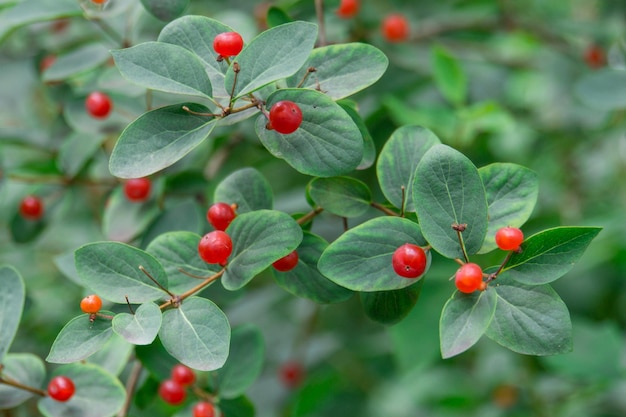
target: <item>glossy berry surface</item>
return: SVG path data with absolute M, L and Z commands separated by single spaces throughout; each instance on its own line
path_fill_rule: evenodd
M 304 367 L 298 362 L 294 361 L 290 361 L 285 363 L 280 367 L 279 372 L 279 377 L 284 386 L 290 388 L 294 388 L 300 385 L 304 379 L 305 373 Z
M 269 115 L 270 124 L 271 128 L 282 134 L 289 134 L 297 130 L 301 123 L 303 118 L 302 111 L 296 103 L 286 100 L 284 101 L 280 101 L 274 104 L 270 110 Z
M 28 220 L 36 220 L 40 219 L 43 215 L 44 208 L 43 207 L 43 203 L 39 197 L 31 195 L 27 196 L 21 201 L 19 209 L 20 215 L 24 218 Z
M 360 6 L 360 0 L 341 0 L 341 2 L 337 10 L 336 9 L 336 14 L 341 18 L 348 19 L 354 17 L 358 13 Z
M 213 264 L 224 264 L 232 252 L 232 241 L 229 235 L 223 231 L 217 230 L 208 233 L 202 237 L 199 243 L 198 248 L 199 255 L 205 262 Z
M 298 262 L 299 258 L 298 252 L 295 250 L 289 254 L 284 257 L 279 259 L 272 264 L 275 269 L 282 272 L 287 272 L 295 268 Z
M 219 34 L 214 38 L 213 45 L 215 52 L 219 55 L 223 57 L 228 57 L 235 56 L 239 54 L 243 48 L 244 43 L 242 37 L 236 32 L 225 32 Z
M 85 101 L 85 107 L 87 111 L 92 117 L 101 119 L 107 117 L 110 113 L 112 109 L 112 102 L 109 96 L 103 92 L 95 91 L 88 95 Z
M 195 404 L 192 410 L 192 417 L 215 417 L 215 411 L 214 407 L 211 403 L 202 401 L 204 402 L 199 402 Z
M 455 285 L 460 292 L 467 293 L 472 293 L 477 290 L 481 289 L 483 281 L 483 273 L 481 267 L 474 263 L 466 263 L 457 270 L 455 277 Z
M 195 382 L 196 376 L 194 371 L 188 367 L 181 364 L 177 364 L 172 368 L 171 375 L 171 379 L 183 386 L 183 387 L 191 385 Z
M 427 260 L 426 254 L 422 248 L 416 245 L 407 243 L 397 248 L 392 255 L 392 265 L 395 272 L 400 276 L 406 278 L 415 278 L 423 274 L 426 268 Z
M 498 230 L 495 235 L 495 240 L 498 247 L 503 250 L 517 250 L 520 246 L 524 239 L 523 232 L 519 228 L 511 227 L 505 227 Z
M 161 382 L 159 386 L 158 393 L 161 398 L 166 402 L 170 404 L 175 405 L 181 404 L 185 400 L 186 396 L 186 392 L 183 386 L 177 382 L 171 379 L 169 379 Z
M 82 311 L 89 314 L 94 314 L 101 310 L 102 305 L 102 301 L 100 297 L 96 294 L 92 294 L 87 296 L 82 299 L 80 303 L 80 307 Z
M 223 202 L 219 202 L 214 204 L 208 209 L 207 214 L 207 220 L 216 230 L 220 230 L 224 231 L 236 216 L 234 209 L 229 205 Z
M 47 388 L 48 395 L 54 400 L 63 402 L 67 401 L 74 395 L 75 391 L 75 386 L 73 382 L 69 377 L 63 376 L 54 376 L 50 381 Z
M 392 42 L 399 42 L 406 41 L 409 37 L 410 29 L 408 20 L 404 16 L 400 14 L 390 14 L 383 20 L 381 28 L 383 36 L 387 41 Z
M 135 179 L 130 179 L 125 182 L 124 187 L 124 193 L 127 199 L 132 202 L 143 202 L 149 197 L 151 189 L 151 181 L 147 178 L 139 178 Z

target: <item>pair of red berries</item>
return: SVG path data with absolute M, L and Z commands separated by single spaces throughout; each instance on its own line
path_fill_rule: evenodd
M 177 364 L 172 368 L 169 379 L 162 381 L 159 386 L 158 393 L 161 398 L 166 402 L 173 405 L 177 405 L 182 403 L 185 401 L 187 393 L 186 388 L 192 385 L 196 381 L 196 376 L 193 370 L 182 364 Z
M 216 230 L 205 234 L 200 241 L 198 247 L 198 251 L 201 258 L 207 263 L 225 265 L 228 258 L 232 252 L 233 247 L 232 240 L 225 231 L 230 224 L 236 217 L 235 207 L 223 202 L 217 202 L 210 207 L 207 212 L 207 220 Z
M 49 397 L 57 401 L 63 402 L 67 401 L 74 395 L 75 391 L 75 385 L 73 381 L 69 377 L 60 375 L 52 378 L 49 383 L 47 389 L 47 393 Z
M 22 199 L 19 208 L 19 213 L 24 219 L 33 221 L 38 220 L 43 216 L 44 210 L 44 206 L 42 201 L 39 197 L 32 195 L 28 195 Z

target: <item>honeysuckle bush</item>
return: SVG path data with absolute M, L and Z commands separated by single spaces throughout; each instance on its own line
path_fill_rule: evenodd
M 266 371 L 290 357 L 308 363 L 312 373 L 295 395 L 288 416 L 321 415 L 344 406 L 370 415 L 415 415 L 434 398 L 427 386 L 444 387 L 442 407 L 450 407 L 450 415 L 482 413 L 476 383 L 465 381 L 462 370 L 449 372 L 445 363 L 469 361 L 476 368 L 498 367 L 498 358 L 503 358 L 502 378 L 483 369 L 476 375 L 502 410 L 516 405 L 522 414 L 543 407 L 520 401 L 515 361 L 527 356 L 576 355 L 575 339 L 608 341 L 599 355 L 616 358 L 622 348 L 614 327 L 573 326 L 568 307 L 553 286 L 567 277 L 606 223 L 599 218 L 574 222 L 532 220 L 542 194 L 560 198 L 559 190 L 541 191 L 545 178 L 513 156 L 527 152 L 528 125 L 518 123 L 500 103 L 471 91 L 467 72 L 452 43 L 422 43 L 447 31 L 497 30 L 499 22 L 488 11 L 466 10 L 463 19 L 415 32 L 413 42 L 387 46 L 371 27 L 383 4 L 363 6 L 363 21 L 339 22 L 331 13 L 338 2 L 294 2 L 260 10 L 268 27 L 257 30 L 250 14 L 218 14 L 190 1 L 108 1 L 103 7 L 89 2 L 26 0 L 0 3 L 0 35 L 7 55 L 25 48 L 24 35 L 38 37 L 37 50 L 24 58 L 34 68 L 42 62 L 45 51 L 57 51 L 56 59 L 35 81 L 41 96 L 22 97 L 25 104 L 2 119 L 2 235 L 13 245 L 0 257 L 0 409 L 47 416 L 191 415 L 191 404 L 208 398 L 226 416 L 274 415 L 279 412 L 266 404 L 276 389 Z M 225 232 L 232 238 L 233 251 L 225 265 L 208 264 L 197 255 L 200 238 L 211 228 L 204 217 L 208 207 L 217 201 L 235 205 L 237 215 Z M 625 107 L 617 90 L 623 87 L 623 68 L 617 66 L 585 74 L 577 81 L 573 91 L 588 105 L 605 115 Z M 159 382 L 180 362 L 197 371 L 198 383 L 183 406 L 172 407 L 155 398 Z M 390 262 L 395 249 L 408 242 L 425 248 L 426 272 L 414 279 L 398 276 Z M 291 135 L 268 129 L 268 109 L 281 100 L 295 101 L 304 115 L 300 127 Z M 487 289 L 461 294 L 449 280 L 460 263 L 480 263 L 486 274 Z M 237 56 L 220 60 L 212 45 L 215 35 L 236 30 L 244 35 L 245 47 Z M 84 99 L 93 90 L 105 91 L 113 100 L 113 112 L 105 119 L 94 119 L 85 112 Z M 539 47 L 515 32 L 491 48 L 519 46 L 500 57 L 513 68 L 529 49 Z M 149 200 L 137 204 L 124 198 L 123 180 L 149 176 L 154 185 Z M 55 375 L 71 376 L 77 393 L 66 403 L 53 400 L 44 392 L 47 382 Z M 500 251 L 495 243 L 495 232 L 504 226 L 521 227 L 527 233 L 519 251 Z M 558 373 L 578 377 L 597 370 L 574 364 L 582 356 L 555 356 L 541 363 Z M 26 192 L 44 196 L 45 212 L 43 219 L 25 221 L 16 208 Z M 567 35 L 557 39 L 521 18 L 510 22 L 538 36 L 550 53 L 569 45 Z M 98 294 L 106 305 L 97 315 L 79 313 L 80 294 Z M 296 268 L 280 273 L 271 264 L 295 250 L 300 254 Z M 409 79 L 422 72 L 424 60 L 432 68 L 425 94 Z M 513 76 L 522 85 L 540 75 L 525 67 Z M 551 119 L 532 107 L 537 128 L 549 130 Z M 38 23 L 70 18 L 70 28 L 51 29 Z M 600 363 L 598 381 L 616 371 L 612 364 Z M 437 93 L 437 103 L 431 107 L 413 104 Z M 29 341 L 21 334 L 43 332 L 40 342 Z M 7 76 L 18 76 L 21 66 L 7 64 Z M 448 387 L 456 384 L 473 390 L 461 395 Z M 606 132 L 624 127 L 622 121 L 602 127 Z M 466 403 L 453 407 L 445 402 L 460 397 Z M 576 392 L 569 386 L 556 386 L 561 392 Z M 531 164 L 541 169 L 542 154 Z M 394 84 L 408 91 L 394 95 Z M 401 370 L 393 373 L 390 355 Z M 547 399 L 544 414 L 554 405 Z

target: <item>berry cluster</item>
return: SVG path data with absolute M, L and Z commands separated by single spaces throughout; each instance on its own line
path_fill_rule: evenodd
M 177 364 L 172 368 L 169 379 L 162 381 L 159 387 L 158 392 L 159 396 L 166 402 L 173 405 L 178 405 L 184 402 L 187 395 L 186 388 L 192 385 L 195 381 L 196 377 L 194 371 L 186 366 L 181 364 Z

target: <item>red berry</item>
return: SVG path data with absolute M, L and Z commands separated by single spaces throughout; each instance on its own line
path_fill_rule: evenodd
M 600 46 L 596 45 L 590 45 L 586 51 L 584 57 L 585 61 L 590 68 L 595 69 L 599 68 L 605 65 L 606 61 L 604 50 Z
M 336 9 L 336 14 L 341 18 L 348 19 L 354 17 L 358 13 L 360 6 L 360 0 L 341 0 L 341 2 L 337 10 Z
M 279 372 L 279 376 L 281 381 L 286 387 L 290 388 L 294 388 L 300 385 L 303 380 L 305 375 L 305 371 L 303 367 L 299 362 L 294 361 L 290 361 L 285 363 L 280 367 Z
M 207 220 L 216 230 L 220 230 L 224 231 L 236 216 L 236 214 L 232 206 L 222 202 L 219 202 L 212 205 L 207 212 Z
M 217 230 L 208 233 L 202 237 L 199 243 L 198 248 L 199 255 L 205 262 L 213 264 L 224 264 L 232 252 L 232 241 L 229 235 L 223 231 Z
M 85 106 L 87 111 L 92 117 L 97 118 L 106 118 L 109 114 L 112 108 L 112 102 L 109 96 L 103 92 L 95 91 L 88 95 L 85 101 Z
M 93 294 L 85 297 L 81 300 L 80 305 L 81 310 L 86 313 L 91 314 L 95 314 L 101 309 L 102 305 L 102 299 L 97 295 Z
M 37 220 L 41 218 L 43 214 L 44 209 L 42 200 L 36 196 L 30 195 L 25 197 L 21 202 L 19 209 L 19 211 L 22 217 L 28 220 Z
M 172 368 L 171 375 L 171 379 L 183 386 L 183 387 L 191 385 L 195 382 L 196 377 L 194 371 L 188 367 L 181 364 L 177 364 Z
M 382 28 L 382 33 L 385 39 L 390 42 L 399 42 L 406 41 L 409 37 L 410 30 L 408 21 L 403 15 L 395 13 L 397 14 L 390 14 L 383 20 L 381 30 Z
M 426 268 L 427 260 L 426 254 L 422 248 L 416 245 L 407 243 L 397 248 L 392 256 L 392 265 L 395 272 L 399 275 L 406 278 L 415 278 L 423 274 Z
M 215 52 L 219 55 L 223 57 L 228 57 L 235 56 L 239 54 L 243 48 L 244 43 L 242 37 L 236 32 L 225 32 L 219 34 L 214 38 L 213 45 Z
M 63 402 L 67 401 L 74 395 L 75 391 L 75 386 L 73 382 L 69 377 L 63 376 L 54 376 L 50 381 L 47 388 L 48 395 L 54 400 Z
M 275 269 L 282 272 L 286 272 L 291 270 L 296 267 L 299 260 L 298 252 L 295 250 L 291 252 L 291 253 L 276 261 L 272 264 Z
M 483 272 L 480 266 L 474 263 L 466 263 L 457 270 L 455 277 L 455 285 L 460 292 L 467 293 L 472 293 L 482 287 Z
M 280 101 L 274 104 L 270 110 L 269 115 L 270 127 L 278 132 L 282 134 L 289 134 L 297 130 L 301 123 L 303 118 L 301 109 L 293 102 L 284 100 L 286 101 Z
M 161 382 L 158 391 L 160 397 L 166 402 L 170 404 L 175 405 L 181 404 L 185 400 L 186 396 L 186 392 L 182 385 L 172 379 L 168 379 Z
M 132 202 L 143 202 L 149 197 L 151 189 L 151 181 L 147 178 L 139 178 L 135 179 L 130 179 L 125 182 L 124 187 L 124 192 L 128 200 Z
M 505 227 L 498 230 L 495 235 L 495 240 L 498 247 L 503 250 L 515 250 L 519 249 L 521 243 L 523 242 L 524 238 L 523 232 L 519 228 L 511 227 Z
M 204 402 L 199 402 L 194 405 L 193 410 L 193 417 L 214 417 L 215 415 L 215 411 L 214 407 L 211 403 L 202 401 Z

